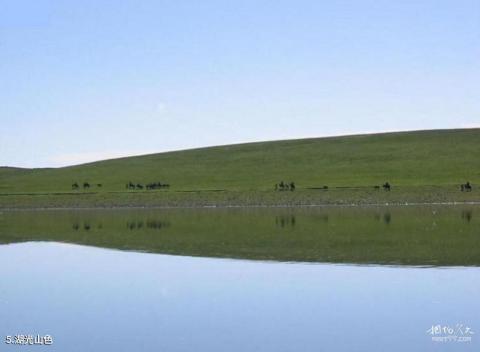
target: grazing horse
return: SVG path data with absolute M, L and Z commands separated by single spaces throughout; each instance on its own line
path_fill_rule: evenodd
M 461 190 L 462 192 L 465 191 L 467 192 L 472 191 L 472 187 L 469 181 L 468 180 L 465 184 L 461 184 Z
M 385 189 L 383 190 L 389 191 L 391 190 L 391 186 L 387 181 L 382 187 Z
M 85 189 L 90 188 L 90 184 L 88 182 L 84 182 L 83 187 Z
M 78 189 L 79 187 L 78 183 L 76 181 L 73 185 L 72 183 L 72 189 Z
M 283 181 L 279 182 L 281 183 L 275 184 L 275 191 L 289 191 L 287 190 L 294 191 L 295 189 L 295 184 L 293 181 L 288 183 Z M 168 183 L 165 187 L 169 187 Z

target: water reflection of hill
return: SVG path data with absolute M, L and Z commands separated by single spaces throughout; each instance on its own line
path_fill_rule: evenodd
M 419 265 L 480 265 L 480 222 L 476 221 L 474 214 L 479 209 L 474 206 L 455 207 L 328 208 L 213 209 L 151 210 L 53 211 L 7 212 L 0 214 L 0 244 L 25 241 L 58 241 L 112 248 L 184 255 L 292 261 L 332 262 L 339 263 Z

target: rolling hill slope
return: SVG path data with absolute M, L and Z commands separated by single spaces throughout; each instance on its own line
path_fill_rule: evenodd
M 399 186 L 450 185 L 468 181 L 475 183 L 480 182 L 480 129 L 464 129 L 460 130 L 439 130 L 406 132 L 266 142 L 221 146 L 116 159 L 62 168 L 32 169 L 0 168 L 0 193 L 41 193 L 72 192 L 71 186 L 73 182 L 97 184 L 101 183 L 102 187 L 91 187 L 90 192 L 125 191 L 125 184 L 130 181 L 143 184 L 156 181 L 171 183 L 171 190 L 270 190 L 279 180 L 294 181 L 299 188 L 319 187 L 325 185 L 332 187 L 377 185 L 386 181 Z

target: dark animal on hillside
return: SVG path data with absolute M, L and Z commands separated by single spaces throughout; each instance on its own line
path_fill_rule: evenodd
M 85 189 L 90 188 L 90 184 L 88 182 L 84 182 L 83 187 Z
M 385 189 L 383 190 L 389 191 L 391 190 L 391 186 L 387 181 L 382 187 Z
M 288 191 L 286 190 L 294 191 L 296 186 L 295 187 L 295 183 L 293 181 L 289 183 L 287 183 L 283 181 L 282 180 L 279 184 L 275 184 L 275 190 L 278 191 Z
M 102 185 L 103 184 L 99 183 L 98 182 L 97 187 L 102 187 Z
M 373 189 L 379 190 L 380 188 L 381 187 L 377 185 L 373 187 L 375 188 Z
M 130 182 L 126 184 L 126 188 L 129 189 L 135 189 L 135 184 L 133 184 L 130 180 Z
M 158 182 L 153 182 L 148 184 L 147 183 L 146 187 L 148 190 L 164 188 L 168 188 L 169 186 L 169 184 Z
M 145 187 L 143 185 L 139 184 L 137 184 L 136 187 L 138 189 L 142 189 Z
M 465 184 L 461 184 L 461 190 L 462 192 L 465 191 L 467 192 L 472 191 L 472 187 L 469 181 L 468 180 Z
M 72 189 L 78 189 L 79 187 L 78 183 L 76 181 L 73 185 L 72 183 Z

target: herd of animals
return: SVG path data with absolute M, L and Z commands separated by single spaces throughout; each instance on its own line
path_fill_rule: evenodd
M 83 185 L 83 189 L 90 189 L 88 188 L 92 187 L 94 186 L 87 182 L 84 182 Z M 80 188 L 80 185 L 76 182 L 72 184 L 72 189 L 75 190 Z M 103 184 L 99 183 L 95 185 L 98 187 L 102 187 L 102 185 Z
M 154 182 L 149 183 L 145 185 L 138 183 L 132 183 L 130 180 L 125 186 L 126 189 L 133 190 L 143 190 L 144 188 L 148 190 L 158 189 L 165 188 L 169 188 L 170 186 L 168 183 Z M 95 185 L 95 184 L 91 184 L 88 182 L 84 182 L 82 186 L 84 190 L 85 189 L 89 189 Z M 72 190 L 76 190 L 80 189 L 80 183 L 76 182 L 72 184 Z M 100 183 L 96 184 L 97 187 L 100 187 L 104 186 Z
M 159 182 L 155 182 L 149 183 L 144 186 L 143 184 L 138 184 L 140 183 L 135 184 L 130 181 L 130 182 L 126 184 L 126 188 L 132 190 L 138 189 L 140 190 L 145 188 L 148 190 L 159 189 L 164 188 L 168 188 L 171 186 L 168 184 Z
M 279 183 L 275 184 L 274 188 L 276 192 L 277 191 L 294 191 L 296 187 L 294 182 L 286 182 L 282 181 Z M 472 186 L 471 184 L 468 180 L 465 184 L 461 184 L 459 189 L 463 192 L 467 192 L 472 191 Z M 377 185 L 373 188 L 378 190 L 382 188 L 386 191 L 390 191 L 392 187 L 390 183 L 389 182 L 385 182 L 382 186 Z M 329 186 L 324 186 L 320 188 L 326 190 L 327 190 Z
M 286 182 L 282 181 L 279 183 L 275 184 L 275 188 L 274 186 L 275 191 L 294 191 L 296 187 L 294 182 Z M 391 185 L 387 182 L 381 186 L 384 190 L 389 191 L 391 190 Z M 324 186 L 320 189 L 328 190 L 329 186 Z M 375 189 L 380 189 L 380 186 L 374 186 Z
M 131 190 L 141 190 L 145 189 L 150 190 L 168 188 L 171 186 L 168 183 L 154 182 L 149 183 L 145 185 L 138 183 L 132 183 L 130 180 L 125 186 L 126 189 Z M 293 181 L 287 182 L 282 181 L 279 183 L 275 184 L 274 191 L 293 191 L 297 188 Z M 472 191 L 473 187 L 469 181 L 465 183 L 460 185 L 460 190 L 463 192 L 468 192 Z M 378 189 L 382 188 L 386 191 L 390 191 L 392 187 L 389 182 L 385 182 L 382 186 L 377 185 L 373 188 Z M 82 186 L 84 190 L 85 189 L 89 189 L 95 185 L 100 188 L 102 187 L 102 183 L 92 184 L 88 182 L 84 182 Z M 76 182 L 72 184 L 72 190 L 76 190 L 80 189 L 80 184 Z M 323 186 L 322 189 L 328 189 L 328 186 Z
M 281 183 L 275 184 L 275 190 L 278 191 L 286 191 L 291 190 L 289 191 L 294 191 L 296 187 L 294 182 L 293 181 L 288 183 L 283 181 L 279 182 Z

